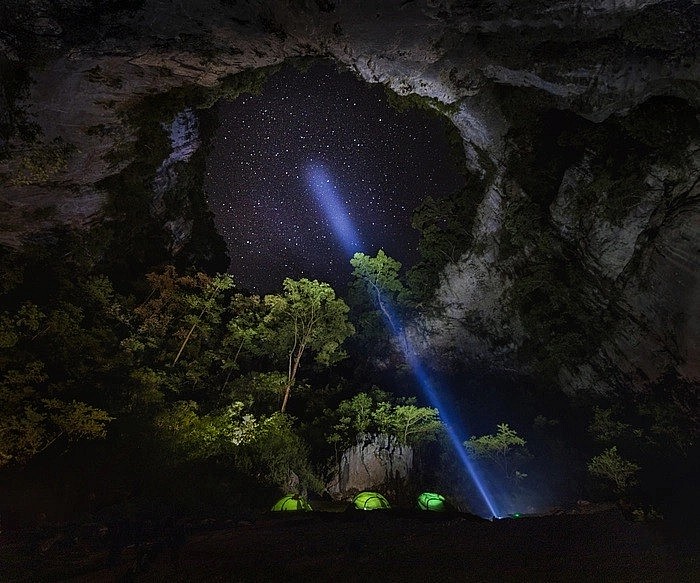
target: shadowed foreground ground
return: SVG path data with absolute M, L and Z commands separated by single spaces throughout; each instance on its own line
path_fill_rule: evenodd
M 382 581 L 652 581 L 667 582 L 700 581 L 697 558 L 698 544 L 664 522 L 640 524 L 627 521 L 616 511 L 584 515 L 563 515 L 486 522 L 462 516 L 448 518 L 425 513 L 400 515 L 376 512 L 312 513 L 301 515 L 265 516 L 257 520 L 202 525 L 186 530 L 139 527 L 139 535 L 116 545 L 103 528 L 90 540 L 79 534 L 37 541 L 5 533 L 0 554 L 0 580 L 53 581 L 353 581 L 367 583 Z

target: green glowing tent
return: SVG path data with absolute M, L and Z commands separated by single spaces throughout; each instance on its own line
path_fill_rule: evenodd
M 441 512 L 445 512 L 449 510 L 448 504 L 443 496 L 439 494 L 430 492 L 424 492 L 419 495 L 417 502 L 418 507 L 422 510 Z
M 353 502 L 355 508 L 362 510 L 390 509 L 390 503 L 380 493 L 366 491 L 358 494 L 354 497 Z
M 308 502 L 299 496 L 290 494 L 283 497 L 275 503 L 271 510 L 274 511 L 311 511 L 312 509 Z

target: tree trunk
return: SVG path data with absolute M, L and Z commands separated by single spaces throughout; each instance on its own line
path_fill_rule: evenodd
M 282 404 L 281 411 L 283 414 L 286 410 L 287 405 L 291 391 L 302 355 L 306 344 L 301 344 L 294 358 L 292 365 L 289 370 L 288 379 L 287 385 L 286 385 Z

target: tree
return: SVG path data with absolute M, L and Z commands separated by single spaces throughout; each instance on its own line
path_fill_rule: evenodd
M 440 275 L 446 265 L 457 263 L 461 257 L 473 244 L 472 231 L 478 205 L 482 200 L 484 192 L 484 180 L 472 174 L 467 174 L 465 187 L 446 196 L 437 198 L 430 196 L 426 197 L 413 213 L 412 220 L 412 227 L 420 232 L 420 238 L 418 248 L 421 260 L 411 268 L 406 277 L 414 301 L 423 301 L 428 299 L 439 285 Z
M 438 409 L 426 407 L 419 407 L 414 404 L 403 404 L 394 407 L 389 425 L 400 443 L 410 443 L 433 438 L 438 431 L 442 428 L 442 424 L 439 419 Z
M 414 444 L 434 439 L 442 427 L 437 409 L 417 406 L 414 399 L 400 399 L 398 403 L 393 403 L 388 393 L 376 389 L 370 393 L 362 392 L 349 399 L 342 401 L 334 412 L 326 413 L 336 419 L 332 432 L 328 437 L 328 441 L 333 444 L 338 444 L 343 448 L 351 445 L 359 434 L 367 433 L 386 434 L 392 437 L 401 444 Z
M 479 437 L 473 436 L 468 440 L 464 442 L 464 446 L 473 457 L 487 459 L 493 462 L 499 467 L 506 477 L 512 477 L 510 465 L 514 456 L 519 453 L 526 453 L 525 449 L 526 441 L 505 423 L 497 424 L 497 433 L 484 435 Z M 513 476 L 524 476 L 518 472 L 514 471 Z
M 264 301 L 270 312 L 264 317 L 262 337 L 271 352 L 285 357 L 287 364 L 287 380 L 284 390 L 281 412 L 285 412 L 291 391 L 297 375 L 302 358 L 307 350 L 314 353 L 316 362 L 323 365 L 330 365 L 347 356 L 340 347 L 347 337 L 354 333 L 354 328 L 348 320 L 349 308 L 343 300 L 336 297 L 335 292 L 329 284 L 303 278 L 297 281 L 287 278 L 283 284 L 284 293 L 280 295 L 267 295 Z
M 227 373 L 221 390 L 225 390 L 234 372 L 241 370 L 241 357 L 261 355 L 260 338 L 264 318 L 268 311 L 264 303 L 258 295 L 248 296 L 241 294 L 234 294 L 229 305 L 229 313 L 230 319 L 227 324 L 225 336 L 222 342 L 223 353 L 222 357 L 224 361 L 223 366 Z
M 406 289 L 401 282 L 398 275 L 401 268 L 401 263 L 387 255 L 380 249 L 375 258 L 361 253 L 355 253 L 350 262 L 354 269 L 352 274 L 355 279 L 351 290 L 355 296 L 364 294 L 374 309 L 380 313 L 395 335 L 400 333 L 400 324 L 396 310 L 401 303 L 401 296 L 406 293 Z
M 180 357 L 196 328 L 202 325 L 205 315 L 208 316 L 209 324 L 219 324 L 221 315 L 224 308 L 216 301 L 220 291 L 224 291 L 233 287 L 233 280 L 229 274 L 214 276 L 204 289 L 204 294 L 189 294 L 186 299 L 191 308 L 198 309 L 202 306 L 197 315 L 190 315 L 188 318 L 192 323 L 173 361 L 173 365 L 177 364 Z
M 93 331 L 83 327 L 83 312 L 75 306 L 66 304 L 46 314 L 31 302 L 24 302 L 16 311 L 0 313 L 0 467 L 7 464 L 24 462 L 50 446 L 61 438 L 71 441 L 105 437 L 107 425 L 112 419 L 106 411 L 75 398 L 81 392 L 78 375 L 88 370 L 89 364 L 97 368 L 99 354 L 91 349 L 99 344 Z M 74 352 L 77 347 L 90 349 L 88 354 Z M 90 358 L 96 359 L 91 363 L 87 363 Z
M 405 318 L 407 291 L 399 277 L 401 263 L 386 254 L 380 249 L 375 258 L 361 253 L 356 253 L 351 260 L 353 280 L 349 289 L 349 300 L 352 320 L 358 331 L 354 344 L 356 353 L 369 361 L 376 358 L 384 359 L 396 351 L 397 345 L 405 351 L 407 347 L 402 322 Z
M 177 458 L 189 460 L 202 459 L 230 454 L 233 448 L 252 442 L 261 423 L 251 414 L 244 411 L 245 407 L 242 402 L 234 402 L 222 409 L 206 415 L 198 415 L 199 405 L 193 401 L 178 401 L 158 413 L 154 419 L 154 427 L 157 434 Z
M 130 362 L 130 377 L 133 383 L 132 398 L 133 405 L 142 406 L 161 402 L 167 394 L 177 394 L 190 389 L 200 389 L 221 371 L 222 361 L 221 357 L 223 330 L 222 320 L 228 309 L 226 291 L 234 286 L 230 275 L 209 276 L 205 274 L 179 275 L 174 267 L 166 266 L 161 272 L 149 273 L 146 277 L 150 289 L 141 303 L 128 310 L 123 319 L 129 331 L 121 344 L 125 356 Z
M 635 474 L 641 469 L 638 465 L 623 458 L 619 454 L 616 446 L 612 446 L 604 451 L 600 454 L 592 458 L 587 467 L 590 474 L 596 477 L 600 478 L 609 483 L 616 494 L 621 495 L 636 483 Z
M 154 427 L 163 449 L 172 455 L 167 459 L 174 467 L 183 462 L 211 460 L 221 463 L 230 470 L 238 471 L 248 476 L 254 476 L 260 482 L 282 487 L 286 490 L 292 487 L 311 487 L 320 492 L 322 484 L 310 469 L 307 446 L 294 429 L 294 420 L 286 414 L 276 412 L 269 416 L 255 417 L 241 401 L 235 401 L 227 406 L 200 416 L 198 403 L 191 401 L 178 401 L 160 412 L 154 419 Z

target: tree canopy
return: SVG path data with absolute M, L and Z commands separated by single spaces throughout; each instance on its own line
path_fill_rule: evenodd
M 269 350 L 278 356 L 286 359 L 287 367 L 287 378 L 281 410 L 284 412 L 303 357 L 306 351 L 313 353 L 316 362 L 326 366 L 337 362 L 347 355 L 340 347 L 347 337 L 354 333 L 354 328 L 348 319 L 349 308 L 343 299 L 337 298 L 335 292 L 329 284 L 303 279 L 297 281 L 287 278 L 283 284 L 284 294 L 266 296 L 264 301 L 269 311 L 263 321 L 263 330 L 261 336 Z

